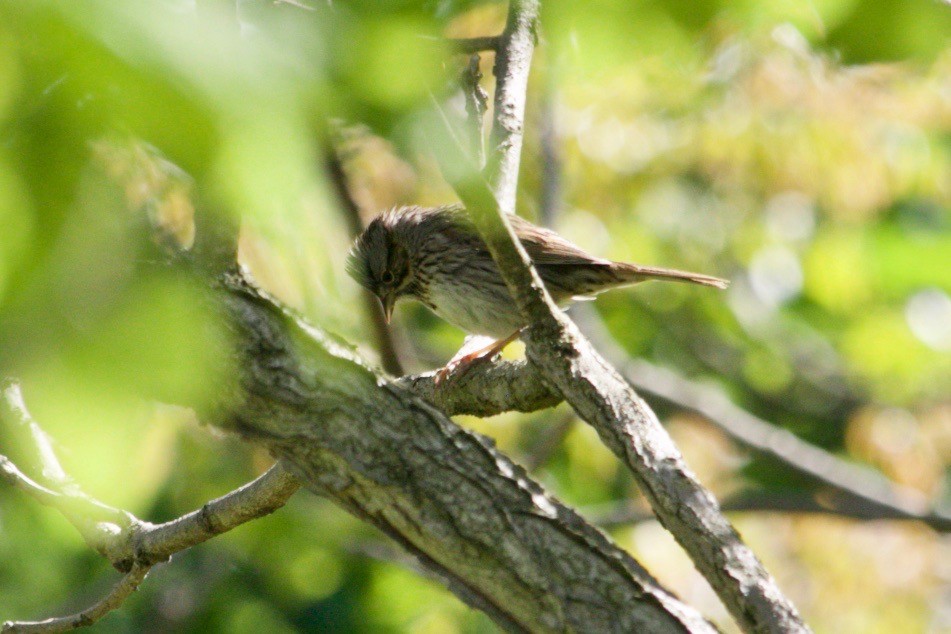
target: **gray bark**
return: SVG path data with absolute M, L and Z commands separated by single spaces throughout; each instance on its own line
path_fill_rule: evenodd
M 344 347 L 285 313 L 234 275 L 218 296 L 232 325 L 239 355 L 240 381 L 222 392 L 220 418 L 229 428 L 268 447 L 311 490 L 330 499 L 394 539 L 466 603 L 487 613 L 501 626 L 510 631 L 671 632 L 710 632 L 714 630 L 698 613 L 663 589 L 637 562 L 567 506 L 558 501 L 481 436 L 457 426 L 442 413 L 400 385 L 380 378 Z
M 496 199 L 503 210 L 514 214 L 518 181 L 520 160 L 524 131 L 524 115 L 526 106 L 528 79 L 539 20 L 540 4 L 539 0 L 511 0 L 506 26 L 497 45 L 494 72 L 497 82 L 494 103 L 492 150 L 489 160 L 489 180 L 494 183 Z
M 623 378 L 592 346 L 573 323 L 555 306 L 508 221 L 504 208 L 480 178 L 463 149 L 450 140 L 443 146 L 454 151 L 439 155 L 440 165 L 474 220 L 527 324 L 531 324 L 522 335 L 528 359 L 552 391 L 561 395 L 630 469 L 659 520 L 685 550 L 744 632 L 809 632 L 809 628 L 766 569 L 721 512 L 714 496 L 700 484 L 654 413 Z

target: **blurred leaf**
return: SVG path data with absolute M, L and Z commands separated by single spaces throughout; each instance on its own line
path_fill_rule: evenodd
M 828 35 L 828 43 L 841 52 L 846 63 L 857 63 L 915 58 L 924 61 L 929 61 L 948 48 L 948 35 L 951 31 L 951 5 L 944 1 L 924 0 L 861 0 L 854 3 L 852 11 L 842 18 Z

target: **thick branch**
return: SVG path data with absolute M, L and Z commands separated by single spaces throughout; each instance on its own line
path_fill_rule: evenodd
M 627 554 L 545 491 L 485 439 L 458 426 L 398 384 L 383 382 L 356 358 L 319 331 L 293 319 L 239 279 L 232 279 L 221 300 L 231 317 L 242 354 L 240 358 L 242 402 L 232 402 L 222 414 L 234 430 L 269 447 L 312 490 L 331 499 L 391 537 L 468 604 L 486 612 L 504 628 L 515 631 L 712 631 L 701 617 L 667 593 Z
M 520 243 L 516 240 L 503 213 L 481 181 L 470 177 L 452 182 L 462 200 L 467 205 L 523 315 L 531 325 L 525 335 L 527 359 L 540 370 L 548 386 L 561 393 L 583 419 L 594 427 L 606 445 L 628 465 L 662 524 L 674 535 L 744 630 L 752 632 L 808 631 L 792 604 L 783 596 L 775 582 L 722 514 L 714 497 L 700 485 L 651 409 L 581 335 L 576 326 L 554 306 Z M 443 169 L 448 175 L 459 174 L 459 167 L 448 162 L 468 163 L 462 151 L 452 158 L 443 157 Z
M 941 532 L 951 532 L 951 517 L 932 508 L 919 492 L 901 486 L 872 469 L 848 462 L 738 407 L 718 388 L 701 384 L 642 360 L 628 359 L 615 344 L 598 333 L 598 348 L 606 351 L 627 380 L 636 387 L 681 408 L 700 415 L 744 446 L 778 461 L 787 467 L 809 478 L 821 487 L 822 512 L 864 520 L 891 519 L 920 521 Z M 557 405 L 562 399 L 548 388 L 538 370 L 525 361 L 506 361 L 477 366 L 457 377 L 453 376 L 436 385 L 433 373 L 403 377 L 399 381 L 429 402 L 450 414 L 467 414 L 485 417 L 508 411 L 532 412 Z M 802 506 L 801 512 L 821 512 L 813 506 Z M 796 513 L 797 507 L 788 506 L 778 510 Z M 758 510 L 753 508 L 741 509 L 724 505 L 724 510 Z
M 489 364 L 485 363 L 461 373 L 452 373 L 437 383 L 435 372 L 403 377 L 395 382 L 407 388 L 448 415 L 465 414 L 486 417 L 509 411 L 529 412 L 557 405 L 562 399 L 548 388 L 534 367 L 524 361 Z

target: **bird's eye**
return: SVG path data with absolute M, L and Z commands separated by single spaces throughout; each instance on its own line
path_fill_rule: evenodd
M 388 285 L 394 283 L 394 277 L 393 273 L 389 271 L 384 271 L 381 276 L 381 282 Z

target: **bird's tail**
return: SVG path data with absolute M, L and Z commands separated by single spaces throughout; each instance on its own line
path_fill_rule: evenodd
M 677 270 L 623 263 L 612 263 L 612 270 L 617 276 L 621 284 L 632 284 L 653 279 L 691 283 L 723 289 L 728 287 L 730 281 L 707 275 Z

